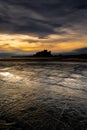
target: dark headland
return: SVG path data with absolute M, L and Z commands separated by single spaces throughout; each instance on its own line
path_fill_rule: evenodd
M 51 51 L 45 50 L 42 51 L 38 52 L 37 53 L 30 56 L 30 55 L 25 56 L 23 55 L 20 56 L 20 55 L 13 56 L 5 58 L 0 58 L 0 61 L 68 61 L 66 62 L 70 61 L 74 62 L 72 61 L 81 62 L 87 62 L 87 54 L 52 54 Z

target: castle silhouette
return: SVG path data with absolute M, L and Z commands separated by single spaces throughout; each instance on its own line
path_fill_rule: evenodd
M 53 55 L 52 56 L 51 51 L 45 50 L 38 52 L 32 56 L 39 57 L 52 57 Z

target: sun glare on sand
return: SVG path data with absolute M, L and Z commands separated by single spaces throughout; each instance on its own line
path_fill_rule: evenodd
M 9 72 L 0 72 L 0 76 L 3 76 L 3 79 L 11 82 L 19 81 L 23 78 L 19 76 L 11 73 Z

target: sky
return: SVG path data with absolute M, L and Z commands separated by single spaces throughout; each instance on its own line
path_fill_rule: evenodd
M 56 52 L 58 53 L 63 52 L 61 53 L 74 51 L 80 52 L 86 50 L 87 53 L 87 4 L 87 0 L 0 0 L 0 56 L 12 54 L 32 54 L 45 49 L 50 50 L 54 53 Z

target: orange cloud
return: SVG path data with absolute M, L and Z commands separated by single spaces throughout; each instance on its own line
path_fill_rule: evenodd
M 20 51 L 20 53 L 23 51 L 27 52 L 28 51 L 37 51 L 45 49 L 46 49 L 56 52 L 54 51 L 58 52 L 57 51 L 59 52 L 64 51 L 62 52 L 66 51 L 70 51 L 80 48 L 87 47 L 86 37 L 85 39 L 78 40 L 74 41 L 76 40 L 63 41 L 62 43 L 62 38 L 64 38 L 64 36 L 52 35 L 51 34 L 48 38 L 42 39 L 37 38 L 39 37 L 27 35 L 17 34 L 0 34 L 0 50 L 2 50 L 10 52 L 15 52 Z M 29 40 L 31 41 L 32 39 L 33 43 L 29 42 Z M 34 41 L 38 41 L 36 42 L 34 42 Z M 61 43 L 60 41 L 61 39 Z

